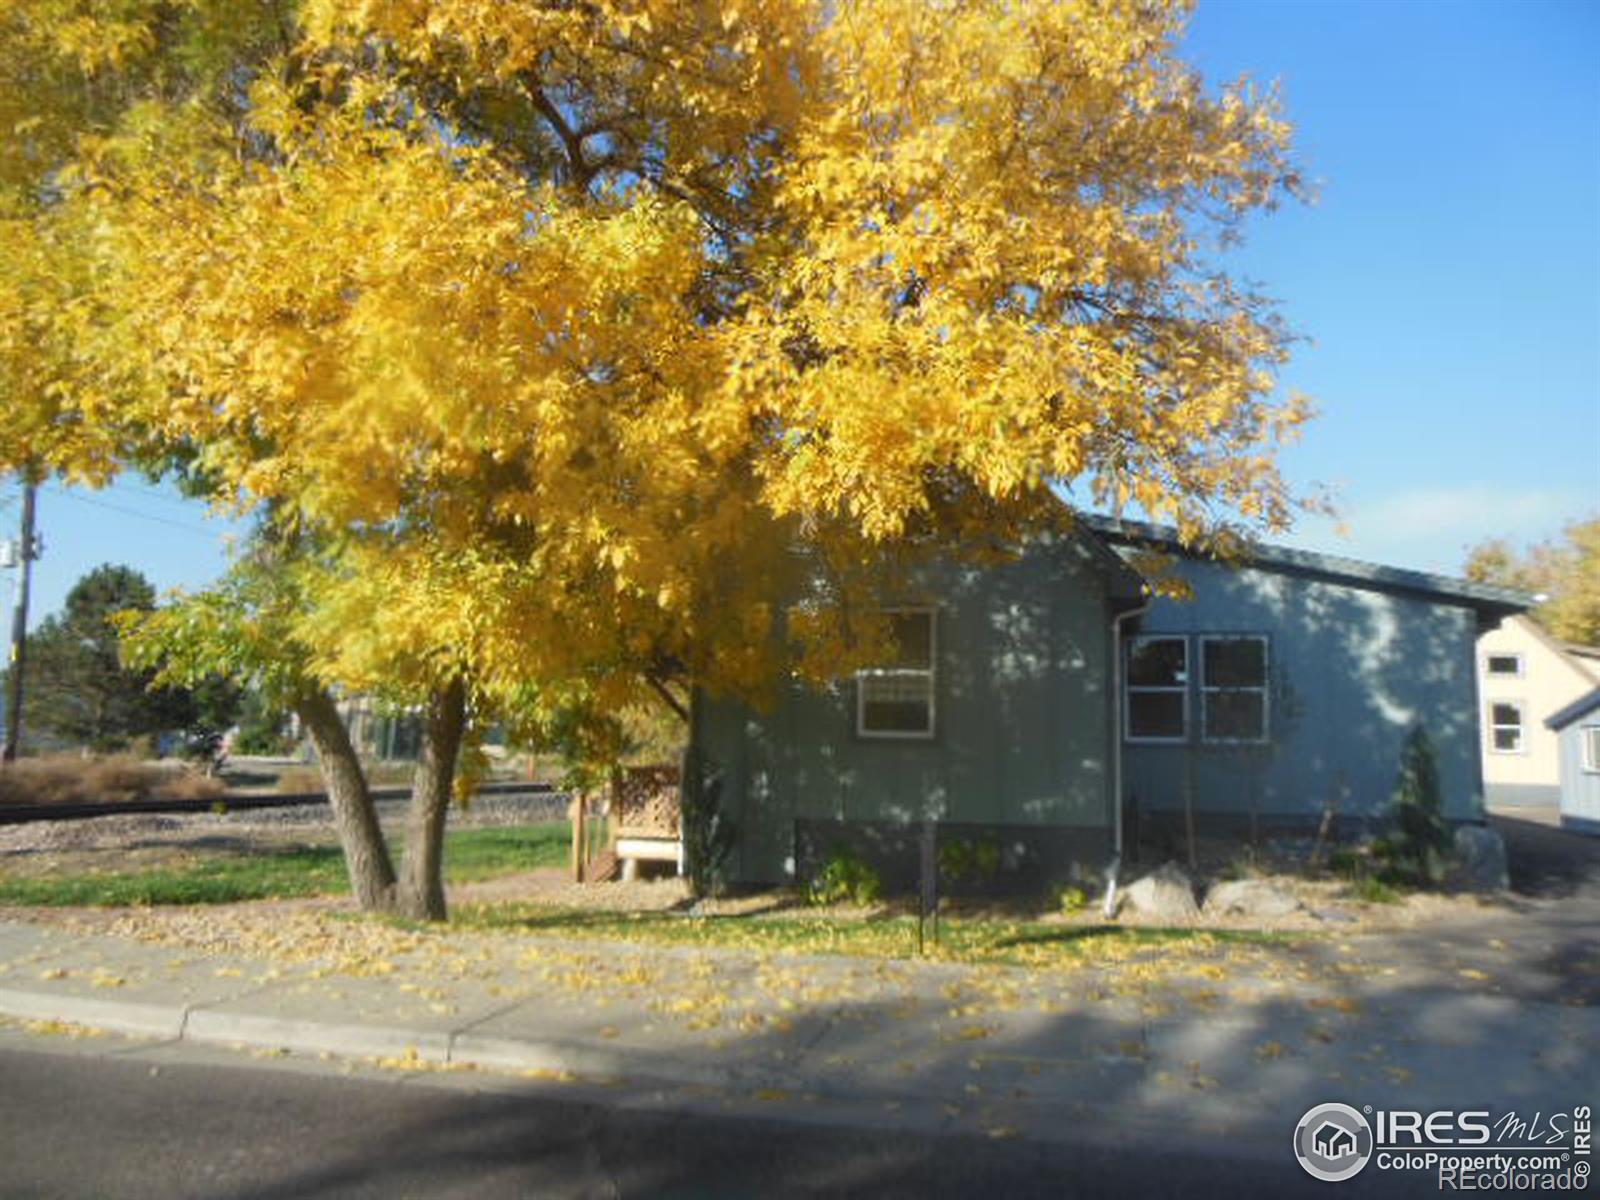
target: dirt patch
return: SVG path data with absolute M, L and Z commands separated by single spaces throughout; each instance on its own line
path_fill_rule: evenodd
M 449 892 L 453 903 L 528 903 L 558 908 L 612 913 L 651 912 L 692 908 L 696 915 L 858 919 L 864 917 L 915 914 L 914 902 L 901 898 L 867 908 L 848 905 L 816 906 L 805 903 L 796 892 L 783 889 L 746 889 L 729 896 L 694 901 L 685 881 L 676 878 L 589 884 L 574 883 L 565 868 L 544 868 L 490 880 L 454 886 Z M 1394 904 L 1372 904 L 1349 898 L 1344 883 L 1279 876 L 1266 878 L 1297 896 L 1306 908 L 1287 916 L 1253 919 L 1202 914 L 1191 926 L 1197 929 L 1306 933 L 1322 932 L 1359 933 L 1415 929 L 1433 922 L 1465 920 L 1494 909 L 1493 904 L 1472 896 L 1413 894 Z M 1083 909 L 1070 915 L 1054 911 L 1038 896 L 1005 901 L 945 899 L 940 912 L 951 918 L 1038 922 L 1066 927 L 1104 925 L 1098 896 Z M 1118 925 L 1139 928 L 1171 927 L 1172 922 L 1154 919 L 1124 908 L 1116 919 Z
M 676 877 L 622 882 L 584 884 L 574 883 L 567 869 L 551 867 L 500 877 L 495 879 L 455 885 L 449 889 L 449 899 L 455 903 L 533 902 L 556 907 L 620 912 L 637 911 L 662 911 L 689 905 L 691 898 L 686 882 Z

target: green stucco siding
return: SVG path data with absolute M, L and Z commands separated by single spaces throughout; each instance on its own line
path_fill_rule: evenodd
M 927 604 L 937 609 L 936 730 L 930 741 L 876 740 L 856 735 L 855 680 L 840 680 L 824 692 L 793 687 L 766 713 L 706 695 L 699 705 L 695 740 L 723 779 L 722 803 L 738 828 L 733 876 L 750 881 L 782 881 L 792 870 L 795 819 L 908 822 L 927 820 L 1036 826 L 1109 827 L 1108 620 L 1103 564 L 1079 542 L 1067 541 L 1037 546 L 1016 562 L 998 567 L 932 569 L 907 585 L 886 591 L 885 605 Z

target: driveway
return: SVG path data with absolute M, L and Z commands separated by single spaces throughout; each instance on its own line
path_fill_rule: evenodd
M 1404 980 L 1450 988 L 1468 988 L 1492 995 L 1565 1006 L 1600 1007 L 1600 840 L 1561 830 L 1555 809 L 1520 809 L 1493 814 L 1490 822 L 1506 841 L 1511 893 L 1463 913 L 1459 907 L 1412 928 L 1367 935 L 1359 939 L 1359 958 L 1382 968 L 1394 968 Z

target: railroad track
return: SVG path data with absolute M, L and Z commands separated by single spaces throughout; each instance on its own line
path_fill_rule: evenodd
M 0 805 L 0 825 L 85 819 L 117 815 L 204 813 L 294 807 L 327 803 L 326 793 L 321 792 L 225 796 L 220 798 L 181 800 L 144 800 L 117 802 L 46 805 Z M 532 782 L 503 782 L 480 785 L 475 794 L 483 796 L 544 795 L 556 791 L 552 784 Z M 377 801 L 404 799 L 410 795 L 407 787 L 371 788 L 372 798 Z

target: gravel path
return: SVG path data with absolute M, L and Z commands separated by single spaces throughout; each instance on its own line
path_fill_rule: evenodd
M 138 814 L 0 827 L 0 863 L 14 862 L 32 855 L 91 854 L 168 846 L 177 849 L 247 848 L 250 843 L 279 845 L 286 841 L 326 841 L 334 837 L 329 810 L 321 804 L 217 813 L 171 814 Z M 517 825 L 565 819 L 567 797 L 557 792 L 516 796 L 484 796 L 451 811 L 451 828 Z M 405 799 L 377 801 L 380 818 L 387 829 L 404 821 Z

